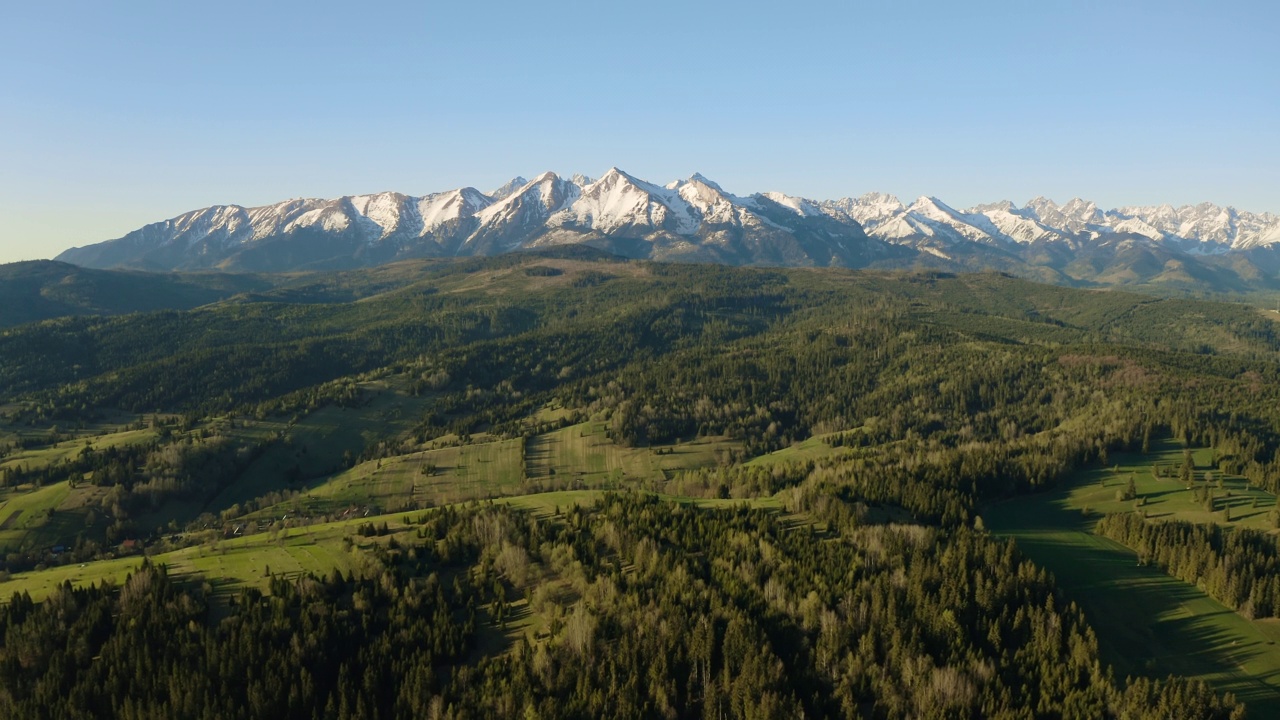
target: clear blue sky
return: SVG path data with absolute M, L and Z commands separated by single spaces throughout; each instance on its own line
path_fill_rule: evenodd
M 297 196 L 322 197 L 387 190 L 418 194 L 469 185 L 488 190 L 515 176 L 546 171 L 598 175 L 612 165 L 661 184 L 699 171 L 736 193 L 776 190 L 823 200 L 881 190 L 909 199 L 928 193 L 959 207 L 1000 199 L 1088 197 L 1105 206 L 1214 201 L 1253 211 L 1280 211 L 1280 5 L 1273 2 L 1027 2 L 576 2 L 396 2 L 369 9 L 347 2 L 92 2 L 8 3 L 0 27 L 0 262 L 52 256 L 66 247 L 110 239 L 150 222 L 216 203 L 263 204 Z

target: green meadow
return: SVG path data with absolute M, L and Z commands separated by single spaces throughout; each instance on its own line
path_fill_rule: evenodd
M 829 438 L 845 433 L 833 433 L 824 435 L 816 435 L 786 448 L 762 455 L 745 462 L 744 466 L 771 466 L 794 462 L 803 462 L 836 456 L 844 456 L 853 452 L 847 447 L 833 447 L 826 442 Z
M 157 432 L 151 428 L 138 430 L 125 430 L 87 437 L 66 440 L 50 445 L 19 451 L 5 457 L 0 463 L 0 469 L 14 467 L 36 470 L 73 459 L 87 447 L 99 450 L 109 447 L 144 444 L 157 438 Z
M 210 508 L 223 509 L 273 491 L 287 490 L 290 486 L 290 478 L 326 475 L 343 468 L 348 458 L 358 456 L 364 447 L 384 437 L 395 437 L 411 428 L 428 402 L 427 398 L 410 396 L 398 390 L 391 381 L 360 383 L 365 402 L 355 407 L 327 405 L 292 422 L 275 420 L 249 421 L 231 434 L 248 442 L 259 442 L 275 434 L 281 441 L 272 443 L 236 480 L 209 503 Z
M 360 463 L 351 468 L 307 483 L 300 496 L 286 504 L 310 513 L 331 513 L 366 504 L 390 512 L 480 499 L 607 486 L 646 480 L 664 480 L 674 471 L 713 466 L 736 445 L 722 438 L 701 438 L 675 444 L 651 447 L 623 447 L 607 437 L 604 421 L 588 421 L 526 438 L 501 439 L 481 434 L 464 443 L 451 436 L 429 442 L 426 449 Z
M 1122 545 L 1092 532 L 1101 513 L 1134 511 L 1135 502 L 1115 499 L 1116 488 L 1126 486 L 1131 473 L 1151 519 L 1174 518 L 1200 522 L 1222 522 L 1222 512 L 1207 512 L 1176 479 L 1151 477 L 1152 463 L 1182 462 L 1182 448 L 1164 444 L 1151 454 L 1112 456 L 1115 467 L 1083 471 L 1062 489 L 1009 500 L 987 507 L 982 516 L 990 531 L 1013 539 L 1029 558 L 1052 572 L 1066 596 L 1080 606 L 1097 632 L 1104 661 L 1112 665 L 1119 677 L 1138 675 L 1157 677 L 1175 674 L 1204 679 L 1221 691 L 1232 692 L 1249 705 L 1252 717 L 1280 717 L 1280 622 L 1272 620 L 1249 621 L 1196 588 L 1153 567 L 1138 565 L 1136 554 Z M 1223 480 L 1238 498 L 1251 498 L 1256 494 L 1235 478 Z M 1194 451 L 1201 483 L 1211 453 L 1207 449 Z M 1259 518 L 1243 509 L 1232 525 L 1259 526 Z
M 1275 495 L 1250 486 L 1243 477 L 1226 474 L 1212 465 L 1213 450 L 1203 448 L 1191 450 L 1194 467 L 1190 483 L 1179 478 L 1179 471 L 1184 455 L 1182 447 L 1170 441 L 1155 444 L 1149 454 L 1119 453 L 1110 457 L 1111 467 L 1087 469 L 1078 474 L 1070 488 L 1069 501 L 1072 507 L 1098 514 L 1104 514 L 1141 510 L 1151 520 L 1180 520 L 1199 523 L 1218 523 L 1226 526 L 1271 530 L 1268 514 L 1277 501 Z M 1196 498 L 1196 490 L 1213 492 L 1213 510 Z M 1135 500 L 1120 499 L 1131 478 L 1136 492 Z M 1158 477 L 1152 471 L 1158 465 L 1165 470 L 1164 476 Z
M 403 515 L 396 514 L 376 517 L 356 517 L 346 520 L 300 527 L 282 527 L 229 538 L 219 538 L 211 533 L 198 544 L 174 550 L 156 552 L 148 556 L 153 563 L 166 565 L 174 576 L 213 581 L 219 589 L 230 590 L 244 586 L 266 587 L 267 574 L 293 576 L 308 573 L 323 575 L 337 568 L 346 572 L 360 562 L 360 555 L 344 548 L 344 539 L 355 535 L 358 526 L 373 521 L 379 523 L 386 522 L 392 530 L 404 530 Z M 64 581 L 76 586 L 106 581 L 120 583 L 144 560 L 140 554 L 15 574 L 0 585 L 0 598 L 6 599 L 16 592 L 29 592 L 36 600 L 45 596 Z

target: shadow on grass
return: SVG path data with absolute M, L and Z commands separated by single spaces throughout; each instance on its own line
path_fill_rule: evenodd
M 1171 489 L 1152 492 L 1147 492 L 1140 494 L 1149 502 L 1151 502 L 1168 495 L 1172 495 L 1180 493 L 1185 493 L 1190 492 L 1184 488 L 1180 487 L 1175 489 Z
M 1158 568 L 1139 565 L 1135 554 L 1122 546 L 1092 533 L 1098 515 L 1087 515 L 1068 505 L 1067 491 L 1059 490 L 996 504 L 983 514 L 989 528 L 998 534 L 1012 537 L 1024 555 L 1052 572 L 1065 596 L 1079 605 L 1097 633 L 1102 661 L 1113 666 L 1118 678 L 1141 675 L 1158 678 L 1171 674 L 1205 677 L 1220 691 L 1232 692 L 1249 706 L 1251 717 L 1280 717 L 1280 664 L 1276 650 L 1251 623 L 1215 601 L 1194 586 L 1171 577 Z M 1256 661 L 1255 669 L 1247 672 L 1243 666 Z

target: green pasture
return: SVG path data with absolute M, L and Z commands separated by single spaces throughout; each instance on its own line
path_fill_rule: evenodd
M 369 515 L 355 514 L 350 518 L 325 523 L 252 532 L 257 522 L 247 520 L 243 526 L 253 534 L 215 539 L 195 546 L 151 554 L 152 563 L 165 565 L 173 576 L 198 581 L 209 581 L 218 591 L 233 591 L 241 587 L 267 588 L 268 569 L 273 575 L 292 576 L 311 573 L 322 576 L 337 568 L 345 572 L 358 569 L 363 560 L 360 551 L 346 549 L 344 539 L 352 536 L 358 545 L 369 541 L 355 536 L 358 527 L 367 523 L 387 524 L 393 534 L 413 528 L 404 524 L 404 517 L 416 518 L 426 510 Z M 107 581 L 120 584 L 144 559 L 137 555 L 19 573 L 0 583 L 0 602 L 6 601 L 14 593 L 28 592 L 36 600 L 44 598 L 56 587 L 66 582 L 81 586 Z M 576 505 L 590 505 L 603 495 L 603 490 L 564 490 L 500 498 L 492 501 L 543 516 L 548 516 Z M 754 507 L 777 509 L 782 506 L 774 497 L 751 500 L 712 500 L 662 496 L 668 499 L 705 508 L 727 508 L 748 504 Z M 417 543 L 416 537 L 397 537 L 403 545 Z
M 393 533 L 407 529 L 403 522 L 405 512 L 366 516 L 356 515 L 348 519 L 219 539 L 185 548 L 150 555 L 151 562 L 165 565 L 173 576 L 211 582 L 218 590 L 228 591 L 247 586 L 267 588 L 267 573 L 289 576 L 311 573 L 322 576 L 337 568 L 344 572 L 356 569 L 361 561 L 359 553 L 344 549 L 344 538 L 355 536 L 358 527 L 367 523 L 387 524 Z M 107 581 L 119 584 L 142 563 L 143 558 L 137 555 L 19 573 L 0 583 L 0 602 L 6 601 L 14 593 L 28 592 L 36 600 L 44 598 L 55 588 L 65 582 L 81 586 Z M 578 504 L 590 504 L 599 497 L 600 491 L 562 491 L 509 498 L 495 501 L 543 515 Z M 413 544 L 417 539 L 399 538 L 403 544 Z M 251 528 L 257 524 L 249 522 L 244 527 Z M 415 519 L 421 510 L 409 515 Z
M 360 384 L 369 397 L 366 403 L 357 407 L 326 406 L 301 418 L 294 424 L 277 421 L 249 422 L 232 432 L 246 441 L 255 442 L 280 432 L 284 439 L 270 445 L 240 476 L 237 481 L 223 490 L 207 507 L 215 512 L 272 492 L 290 488 L 290 478 L 312 478 L 331 474 L 344 467 L 345 455 L 358 456 L 368 444 L 407 432 L 419 420 L 428 400 L 421 397 L 413 397 L 394 390 L 387 381 Z
M 529 439 L 526 449 L 526 462 L 530 478 L 577 478 L 590 484 L 612 479 L 640 479 L 665 477 L 666 472 L 716 465 L 720 456 L 736 446 L 723 438 L 708 437 L 674 444 L 649 447 L 623 447 L 606 436 L 607 422 L 589 421 L 567 427 Z
M 343 538 L 354 535 L 358 526 L 371 521 L 386 522 L 393 531 L 403 528 L 403 514 L 373 517 L 359 517 L 328 523 L 263 532 L 217 540 L 186 548 L 150 555 L 153 563 L 166 565 L 173 576 L 207 580 L 219 590 L 233 590 L 247 585 L 266 589 L 267 570 L 276 575 L 293 576 L 310 572 L 319 575 L 327 574 L 335 567 L 345 572 L 355 568 L 360 561 L 358 554 L 344 549 Z M 14 574 L 7 582 L 0 582 L 0 600 L 6 600 L 15 592 L 29 592 L 34 599 L 41 599 L 64 581 L 79 586 L 105 581 L 119 583 L 143 561 L 142 556 L 129 556 Z
M 1013 538 L 1021 550 L 1035 562 L 1051 571 L 1067 597 L 1080 605 L 1096 631 L 1104 661 L 1114 666 L 1117 676 L 1143 675 L 1162 678 L 1170 673 L 1203 679 L 1219 690 L 1233 692 L 1248 704 L 1252 717 L 1280 717 L 1280 649 L 1273 643 L 1280 638 L 1280 625 L 1274 621 L 1250 621 L 1209 597 L 1194 586 L 1171 577 L 1157 568 L 1139 565 L 1134 553 L 1122 545 L 1092 533 L 1098 514 L 1085 515 L 1083 505 L 1093 499 L 1092 511 L 1109 511 L 1100 493 L 1112 493 L 1120 482 L 1110 479 L 1113 470 L 1083 472 L 1068 487 L 1051 492 L 1017 498 L 988 507 L 982 514 L 987 527 L 997 534 Z M 1194 502 L 1183 508 L 1176 493 L 1150 499 L 1152 515 L 1194 518 Z M 1135 479 L 1140 491 L 1177 481 L 1148 479 L 1146 485 Z M 1168 448 L 1141 458 L 1148 467 L 1153 456 L 1173 457 Z M 1140 467 L 1128 458 L 1113 458 L 1124 469 Z M 1117 509 L 1132 510 L 1133 502 L 1122 502 Z M 1096 488 L 1101 476 L 1108 488 Z
M 72 492 L 67 482 L 61 482 L 30 491 L 12 490 L 5 492 L 0 503 L 0 549 L 7 551 L 28 547 L 35 548 L 67 542 L 74 538 L 77 530 L 83 530 L 83 516 L 78 513 L 59 511 Z
M 312 483 L 298 502 L 307 513 L 333 512 L 354 506 L 372 505 L 391 512 L 408 508 L 549 491 L 570 486 L 603 486 L 614 482 L 647 479 L 664 479 L 670 472 L 712 465 L 734 445 L 724 439 L 708 438 L 653 448 L 626 448 L 615 443 L 605 435 L 605 423 L 592 420 L 529 438 L 498 439 L 478 434 L 467 444 L 450 445 L 367 462 Z
M 1071 507 L 1102 515 L 1139 509 L 1146 512 L 1149 520 L 1180 520 L 1199 523 L 1215 523 L 1230 527 L 1245 527 L 1263 530 L 1272 530 L 1268 514 L 1276 505 L 1276 496 L 1250 486 L 1243 477 L 1224 474 L 1211 465 L 1212 451 L 1208 449 L 1193 449 L 1192 455 L 1195 466 L 1192 483 L 1179 480 L 1178 469 L 1183 461 L 1183 448 L 1175 442 L 1154 443 L 1151 454 L 1117 453 L 1108 458 L 1112 467 L 1084 470 L 1070 484 L 1067 502 Z M 1196 499 L 1196 488 L 1211 490 L 1215 496 L 1212 511 Z M 1136 500 L 1122 500 L 1117 495 L 1125 490 L 1132 476 L 1137 494 Z M 1154 477 L 1153 468 L 1157 463 L 1173 473 L 1171 477 Z M 1206 472 L 1214 478 L 1206 484 Z M 1230 520 L 1224 514 L 1229 508 Z
M 102 489 L 82 484 L 73 490 L 66 480 L 39 487 L 26 484 L 0 491 L 0 551 L 41 548 L 70 543 L 85 530 L 86 505 L 103 493 Z M 153 428 L 112 432 L 60 442 L 53 445 L 21 451 L 7 458 L 0 467 L 16 466 L 37 469 L 74 459 L 87 445 L 99 450 L 104 448 L 143 444 L 153 441 L 158 436 Z
M 307 490 L 303 502 L 310 512 L 326 512 L 349 506 L 371 504 L 394 511 L 420 503 L 438 505 L 471 499 L 510 494 L 519 490 L 523 477 L 521 470 L 521 439 L 510 439 L 447 447 L 362 463 L 348 470 L 321 481 Z
M 88 446 L 96 450 L 112 447 L 144 444 L 157 438 L 156 430 L 150 429 L 121 431 L 63 441 L 52 445 L 21 450 L 0 461 L 0 468 L 18 467 L 35 470 L 74 459 Z
M 833 447 L 825 442 L 829 438 L 842 432 L 815 436 L 794 444 L 789 447 L 759 456 L 744 463 L 745 466 L 762 466 L 771 467 L 777 465 L 796 462 L 801 463 L 828 457 L 848 455 L 853 451 L 846 447 Z

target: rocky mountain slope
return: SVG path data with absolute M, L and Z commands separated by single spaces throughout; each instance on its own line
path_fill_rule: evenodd
M 1040 196 L 1020 207 L 1006 200 L 959 210 L 934 197 L 922 197 L 907 205 L 895 197 L 879 193 L 831 201 L 817 201 L 770 192 L 737 197 L 701 175 L 658 186 L 613 167 L 597 180 L 579 175 L 566 179 L 549 172 L 527 181 L 520 177 L 489 193 L 467 187 L 418 197 L 389 192 L 332 199 L 295 199 L 263 207 L 213 206 L 144 227 L 119 239 L 68 250 L 57 259 L 86 267 L 161 270 L 225 270 L 267 272 L 371 266 L 403 258 L 487 255 L 565 244 L 585 244 L 629 257 L 736 264 L 865 267 L 933 267 L 962 270 L 995 269 L 1044 280 L 1072 284 L 1168 284 L 1221 291 L 1272 286 L 1280 269 L 1280 215 L 1251 213 L 1214 205 L 1102 208 L 1078 198 L 1061 205 Z

